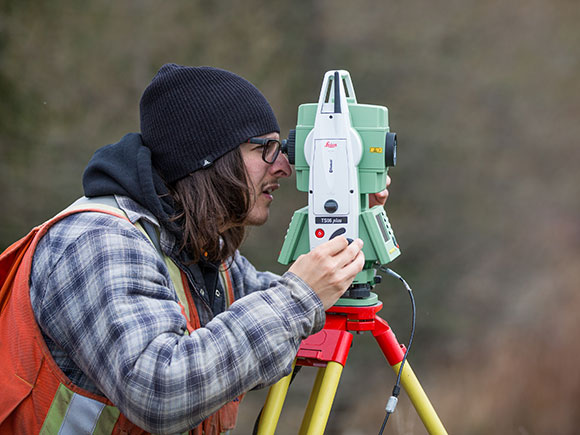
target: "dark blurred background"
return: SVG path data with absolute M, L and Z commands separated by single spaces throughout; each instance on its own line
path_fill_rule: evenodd
M 201 1 L 1 0 L 0 7 L 0 243 L 2 249 L 81 195 L 80 174 L 94 150 L 138 129 L 138 103 L 141 93 L 163 62 L 216 66 L 234 71 L 252 81 L 265 94 L 278 114 L 283 136 L 295 125 L 297 105 L 317 100 L 324 72 L 338 68 L 350 71 L 359 102 L 389 107 L 391 128 L 399 137 L 398 166 L 390 171 L 393 181 L 386 209 L 404 254 L 391 265 L 409 281 L 416 295 L 418 311 L 416 337 L 409 360 L 450 433 L 458 434 L 575 434 L 580 420 L 579 322 L 580 242 L 580 146 L 580 9 L 577 2 L 565 0 L 515 2 L 463 0 L 446 2 L 345 0 Z M 371 337 L 357 336 L 343 376 L 328 427 L 328 434 L 365 434 L 378 432 L 395 378 Z M 293 178 L 277 192 L 269 223 L 251 231 L 242 252 L 260 268 L 283 272 L 276 259 L 293 210 L 306 204 L 305 194 L 296 191 Z M 408 341 L 410 318 L 409 298 L 397 281 L 387 278 L 376 288 L 386 306 L 382 312 L 403 343 Z M 304 369 L 292 387 L 278 433 L 296 433 L 313 377 Z M 390 434 L 421 434 L 426 433 L 403 392 L 402 401 L 386 429 Z M 266 392 L 250 392 L 243 405 L 237 434 L 249 434 Z

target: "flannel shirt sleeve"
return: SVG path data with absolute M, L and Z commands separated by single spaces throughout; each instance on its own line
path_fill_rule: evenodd
M 65 219 L 53 227 L 47 236 L 59 225 L 74 227 L 70 241 L 62 229 L 58 244 L 63 245 L 60 255 L 52 257 L 49 270 L 37 272 L 45 278 L 34 303 L 36 317 L 43 331 L 69 354 L 72 360 L 129 419 L 146 430 L 155 433 L 176 433 L 191 429 L 226 403 L 254 387 L 271 384 L 290 372 L 292 362 L 301 340 L 322 328 L 324 321 L 323 307 L 315 293 L 297 276 L 289 272 L 273 281 L 268 278 L 269 288 L 240 298 L 225 312 L 217 316 L 204 327 L 185 335 L 186 325 L 165 265 L 147 239 L 130 223 L 115 217 L 98 213 L 82 213 Z
M 236 300 L 253 292 L 268 289 L 272 283 L 280 279 L 280 275 L 269 272 L 258 271 L 239 251 L 236 251 L 232 263 L 230 267 L 231 275 L 235 292 Z

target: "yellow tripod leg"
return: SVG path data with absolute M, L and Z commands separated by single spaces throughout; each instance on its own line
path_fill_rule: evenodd
M 323 367 L 318 369 L 314 384 L 312 389 L 306 409 L 304 414 L 299 433 L 303 433 L 303 432 L 310 422 L 316 402 L 317 402 L 320 389 L 326 368 L 327 367 Z
M 258 435 L 270 435 L 274 434 L 277 426 L 282 409 L 288 390 L 292 376 L 292 373 L 283 378 L 271 387 L 268 393 L 265 404 L 260 417 L 258 431 L 257 430 Z M 292 367 L 294 370 L 294 365 Z
M 447 432 L 424 391 L 412 369 L 407 361 L 404 366 L 401 378 L 401 384 L 409 397 L 424 425 L 430 435 L 446 435 Z M 398 374 L 401 363 L 392 366 L 394 372 Z
M 340 363 L 330 361 L 326 367 L 318 370 L 317 376 L 315 382 L 299 432 L 300 435 L 316 435 L 323 434 L 325 429 L 337 389 L 343 368 Z

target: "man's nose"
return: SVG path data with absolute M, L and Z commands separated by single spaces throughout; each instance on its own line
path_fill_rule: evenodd
M 290 177 L 292 173 L 292 169 L 289 163 L 287 156 L 283 153 L 279 153 L 278 157 L 270 167 L 271 171 L 275 176 L 280 177 Z

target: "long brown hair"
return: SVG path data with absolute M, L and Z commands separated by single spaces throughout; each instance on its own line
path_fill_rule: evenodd
M 253 197 L 241 152 L 238 147 L 218 159 L 208 168 L 196 171 L 170 185 L 169 188 L 176 205 L 177 214 L 174 218 L 181 226 L 183 233 L 181 249 L 186 251 L 193 262 L 197 262 L 204 256 L 208 261 L 221 262 L 233 255 L 244 239 L 245 231 L 243 224 L 251 207 Z

